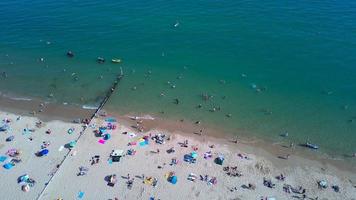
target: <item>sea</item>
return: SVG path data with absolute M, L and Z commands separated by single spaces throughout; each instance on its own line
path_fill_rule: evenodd
M 289 0 L 260 1 L 254 0 L 197 0 L 193 1 L 173 0 L 168 1 L 160 0 L 145 1 L 139 0 L 71 0 L 67 1 L 31 0 L 1 0 L 0 6 L 0 91 L 2 95 L 25 100 L 36 98 L 60 104 L 70 104 L 89 109 L 97 107 L 122 69 L 124 77 L 104 108 L 122 114 L 149 114 L 172 120 L 184 119 L 219 128 L 231 134 L 242 134 L 272 142 L 278 141 L 287 133 L 289 140 L 301 144 L 309 142 L 319 145 L 319 150 L 335 157 L 352 154 L 356 148 L 356 1 L 338 0 L 293 1 Z M 97 63 L 97 57 L 105 58 L 105 63 Z M 70 58 L 66 54 L 71 50 L 75 56 Z M 121 63 L 113 63 L 110 59 L 120 59 Z

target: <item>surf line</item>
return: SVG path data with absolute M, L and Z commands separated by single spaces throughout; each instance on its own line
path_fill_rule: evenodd
M 88 124 L 90 124 L 92 121 L 97 115 L 101 110 L 107 102 L 117 88 L 120 81 L 123 79 L 124 75 L 122 68 L 120 66 L 120 72 L 116 77 L 114 82 L 108 90 L 104 98 L 101 102 L 99 106 L 96 110 L 92 115 L 89 120 Z M 47 188 L 53 180 L 55 176 L 60 169 L 60 168 L 71 153 L 73 149 L 71 148 L 66 154 L 60 163 L 61 164 L 58 164 L 54 172 L 52 173 L 50 178 L 41 191 L 38 195 L 36 199 L 37 200 L 41 199 L 43 195 L 44 195 Z M 80 138 L 84 135 L 85 131 L 89 126 L 83 126 L 83 127 L 79 135 L 75 140 L 76 144 L 78 142 Z

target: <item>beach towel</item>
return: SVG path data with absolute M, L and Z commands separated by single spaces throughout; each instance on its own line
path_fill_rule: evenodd
M 105 144 L 106 141 L 102 139 L 101 138 L 98 142 L 98 143 L 103 144 Z
M 29 129 L 25 128 L 22 133 L 22 135 L 30 134 L 31 133 Z
M 14 165 L 11 163 L 7 163 L 2 166 L 6 169 L 11 169 Z
M 0 162 L 4 162 L 7 158 L 6 156 L 0 156 Z
M 143 147 L 147 145 L 147 142 L 143 141 L 138 144 L 140 145 L 138 146 Z
M 110 118 L 106 118 L 105 121 L 107 122 L 111 122 L 112 123 L 117 121 L 115 118 L 111 117 Z
M 129 145 L 132 146 L 136 145 L 138 143 L 134 142 L 130 142 Z
M 196 152 L 192 152 L 191 155 L 192 158 L 197 158 L 197 156 L 198 156 Z
M 58 150 L 60 153 L 64 148 L 64 146 L 60 146 Z
M 78 194 L 78 198 L 81 199 L 84 197 L 84 192 L 80 191 Z

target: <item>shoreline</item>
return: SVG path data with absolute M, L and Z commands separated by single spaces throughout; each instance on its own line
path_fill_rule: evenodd
M 339 157 L 334 159 L 329 155 L 320 151 L 316 152 L 300 146 L 298 144 L 293 150 L 285 146 L 289 144 L 289 141 L 282 138 L 280 142 L 271 143 L 271 141 L 266 141 L 262 138 L 253 137 L 249 137 L 247 132 L 241 135 L 236 135 L 225 132 L 217 127 L 202 125 L 197 125 L 190 121 L 185 121 L 165 119 L 148 114 L 140 113 L 121 114 L 108 112 L 109 113 L 130 127 L 135 125 L 135 121 L 129 118 L 133 116 L 144 116 L 154 118 L 154 120 L 146 119 L 142 120 L 146 131 L 157 129 L 165 130 L 171 132 L 179 132 L 184 135 L 198 139 L 202 139 L 199 133 L 200 128 L 204 130 L 203 137 L 205 137 L 222 142 L 228 145 L 243 145 L 252 153 L 259 154 L 263 156 L 267 156 L 274 160 L 274 162 L 282 166 L 286 165 L 285 160 L 278 158 L 280 156 L 282 157 L 288 154 L 295 157 L 312 161 L 317 161 L 322 166 L 329 166 L 334 167 L 342 171 L 346 171 L 355 174 L 352 179 L 356 184 L 356 162 L 354 158 L 344 156 L 343 158 Z M 72 122 L 76 119 L 85 119 L 90 117 L 96 111 L 92 109 L 85 109 L 81 107 L 73 105 L 66 105 L 55 103 L 45 103 L 45 108 L 43 112 L 37 112 L 34 116 L 31 112 L 42 109 L 39 105 L 44 102 L 38 99 L 24 100 L 21 98 L 9 98 L 0 95 L 0 103 L 1 111 L 27 116 L 36 117 L 45 122 L 57 120 L 65 122 Z M 232 140 L 236 139 L 239 144 L 234 144 Z M 15 102 L 22 102 L 19 104 Z M 106 111 L 104 106 L 103 110 Z

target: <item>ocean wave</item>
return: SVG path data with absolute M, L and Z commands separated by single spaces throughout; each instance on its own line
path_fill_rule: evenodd
M 33 100 L 29 98 L 19 97 L 11 97 L 10 99 L 18 101 L 31 101 Z
M 131 119 L 136 120 L 142 120 L 140 119 L 149 120 L 155 120 L 155 118 L 149 115 L 146 115 L 142 116 L 127 116 Z
M 81 107 L 84 109 L 90 110 L 94 110 L 98 109 L 98 106 L 84 105 Z

